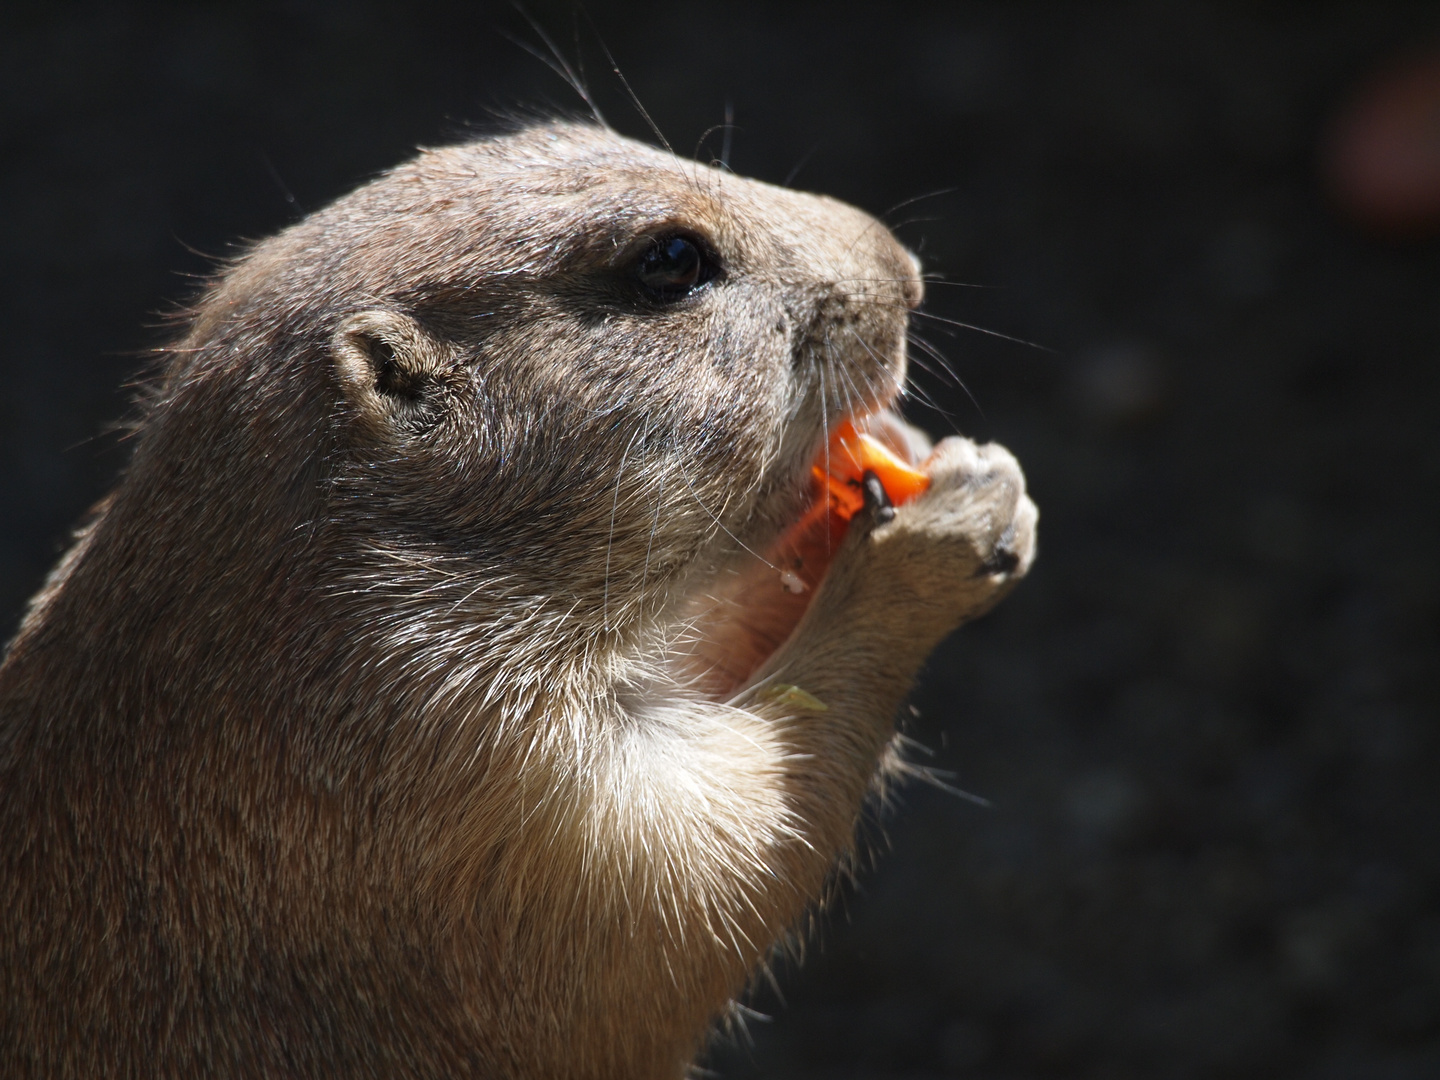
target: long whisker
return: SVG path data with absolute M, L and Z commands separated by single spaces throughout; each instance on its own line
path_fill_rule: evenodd
M 782 183 L 782 187 L 789 188 L 799 173 L 823 144 L 823 140 L 818 141 L 807 150 L 788 173 Z
M 772 569 L 777 571 L 781 569 L 750 547 L 737 537 L 704 502 L 695 490 L 682 465 L 678 471 L 697 504 L 725 534 L 744 550 Z
M 907 334 L 907 341 L 926 357 L 935 362 L 935 367 L 925 363 L 916 357 L 911 357 L 923 370 L 941 380 L 957 387 L 963 387 L 963 382 L 946 356 L 936 347 L 912 329 Z
M 841 277 L 832 279 L 832 284 L 858 283 L 863 284 L 906 284 L 913 279 L 906 277 L 884 276 L 856 277 Z M 931 284 L 983 290 L 993 290 L 1001 287 L 976 283 L 951 281 L 929 274 L 921 274 L 921 280 L 927 287 Z
M 857 245 L 873 228 L 882 224 L 882 220 L 902 208 L 924 199 L 953 192 L 958 189 L 952 187 L 912 197 L 897 204 L 884 214 L 874 219 L 853 239 L 846 252 L 847 259 Z
M 977 325 L 953 319 L 922 310 L 917 310 L 911 314 L 920 317 L 927 318 L 940 323 L 958 328 L 972 331 L 1032 348 L 1053 355 L 1057 354 L 1058 350 L 1038 343 Z
M 679 160 L 673 148 L 642 103 L 626 77 L 621 70 L 611 51 L 595 27 L 587 11 L 586 18 L 590 20 L 600 45 L 612 69 L 637 111 L 660 143 L 672 156 Z
M 873 400 L 878 388 L 869 382 L 867 377 L 864 391 L 854 383 L 854 371 L 842 366 L 837 370 L 845 377 L 846 385 L 845 403 L 847 413 L 857 412 L 859 400 Z M 877 369 L 884 369 L 884 363 L 859 333 L 848 326 L 847 331 L 875 361 Z
M 908 312 L 913 316 L 928 319 L 949 326 L 979 333 L 1021 345 L 1054 355 L 1059 351 L 1039 343 L 974 324 L 940 315 L 921 309 Z M 886 297 L 877 297 L 862 292 L 845 294 L 844 298 L 849 302 L 864 303 L 893 310 L 900 310 L 907 307 L 900 300 Z
M 943 417 L 950 427 L 955 428 L 956 424 L 949 411 L 940 404 L 928 390 L 914 382 L 907 382 L 902 391 L 902 397 L 908 399 L 917 401 L 927 409 Z
M 654 541 L 657 534 L 663 505 L 665 485 L 665 474 L 663 470 L 660 475 L 659 486 L 656 497 L 655 513 L 647 543 L 641 586 L 642 595 L 648 579 L 648 568 L 650 563 Z
M 734 113 L 733 102 L 727 100 L 725 107 L 724 133 L 722 139 L 722 151 L 720 159 L 720 164 L 726 171 L 730 171 L 730 160 L 733 143 L 734 125 Z
M 921 275 L 922 281 L 927 285 L 944 285 L 952 287 L 987 290 L 997 289 L 1001 286 L 970 282 L 954 281 L 946 279 L 938 273 L 927 272 Z
M 964 392 L 981 416 L 985 417 L 984 409 L 963 379 L 957 374 L 949 360 L 933 345 L 911 330 L 907 335 L 907 340 L 916 347 L 924 355 L 933 360 L 941 368 L 938 372 L 918 357 L 912 357 L 919 367 L 938 378 L 947 379 Z M 947 411 L 940 407 L 928 393 L 915 385 L 916 396 L 942 415 L 954 426 L 954 422 Z
M 993 285 L 970 282 L 952 281 L 944 278 L 935 273 L 925 273 L 920 275 L 922 281 L 927 287 L 931 285 L 943 285 L 952 287 L 982 290 L 997 290 L 1004 287 Z M 862 283 L 901 284 L 907 283 L 913 279 L 906 277 L 883 276 L 865 277 L 839 277 L 832 279 L 832 284 L 841 284 L 849 282 Z
M 520 0 L 512 0 L 512 5 L 550 52 L 548 57 L 527 43 L 503 31 L 502 36 L 548 66 L 552 71 L 565 81 L 589 108 L 596 122 L 608 130 L 612 130 L 590 93 L 584 79 L 565 58 L 562 52 L 540 24 L 529 12 Z
M 822 416 L 822 428 L 826 436 L 823 452 L 825 466 L 825 470 L 828 474 L 830 470 L 830 445 L 829 441 L 830 427 L 828 416 L 828 394 L 825 381 L 825 364 L 821 363 L 818 367 L 818 371 L 820 383 L 820 401 Z
M 644 429 L 637 429 L 623 453 L 617 472 L 612 501 L 612 507 L 604 575 L 602 601 L 602 616 L 604 629 L 608 635 L 611 628 L 608 618 L 608 599 L 611 562 L 619 498 L 624 469 L 630 452 Z
M 954 193 L 959 190 L 956 186 L 951 186 L 908 198 L 896 204 L 879 216 L 883 219 L 888 219 L 890 215 L 901 209 L 927 199 Z
M 898 231 L 911 225 L 927 223 L 932 223 L 944 220 L 943 218 L 934 216 L 929 216 L 925 217 L 912 217 L 895 223 L 889 226 L 892 231 Z

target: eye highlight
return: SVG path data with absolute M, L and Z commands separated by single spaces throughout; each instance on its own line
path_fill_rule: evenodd
M 684 299 L 718 276 L 720 268 L 713 256 L 697 241 L 682 234 L 667 234 L 656 237 L 640 254 L 635 265 L 634 274 L 641 286 L 655 298 L 665 301 Z

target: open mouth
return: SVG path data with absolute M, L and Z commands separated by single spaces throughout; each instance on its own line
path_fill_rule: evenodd
M 883 410 L 870 414 L 845 417 L 836 426 L 811 468 L 812 498 L 804 511 L 768 548 L 753 555 L 706 594 L 690 621 L 697 631 L 691 661 L 694 676 L 707 696 L 724 701 L 743 688 L 794 632 L 820 586 L 855 517 L 864 511 L 866 482 L 878 483 L 889 504 L 900 505 L 924 491 L 930 482 L 919 466 L 928 449 L 892 411 Z

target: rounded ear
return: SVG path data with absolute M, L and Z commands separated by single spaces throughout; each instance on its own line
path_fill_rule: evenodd
M 435 419 L 442 404 L 443 374 L 447 367 L 445 349 L 412 318 L 394 311 L 373 309 L 347 316 L 336 330 L 331 346 L 339 385 L 360 423 L 379 436 L 414 430 Z

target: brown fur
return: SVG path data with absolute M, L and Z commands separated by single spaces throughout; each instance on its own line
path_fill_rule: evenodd
M 0 674 L 0 1070 L 8 1076 L 677 1077 L 765 954 L 814 907 L 846 852 L 916 670 L 942 635 L 990 605 L 1030 564 L 1035 516 L 1014 461 L 1001 449 L 946 439 L 929 460 L 935 487 L 885 525 L 857 520 L 822 585 L 794 601 L 759 558 L 810 499 L 807 468 L 840 413 L 873 413 L 893 400 L 903 380 L 906 312 L 921 298 L 914 263 L 876 221 L 840 203 L 740 179 L 591 128 L 555 124 L 427 153 L 253 249 L 203 296 L 142 422 L 130 468 L 34 602 Z M 629 269 L 644 238 L 679 228 L 709 241 L 725 274 L 679 303 L 645 302 Z M 756 672 L 723 659 L 758 632 L 785 642 Z

